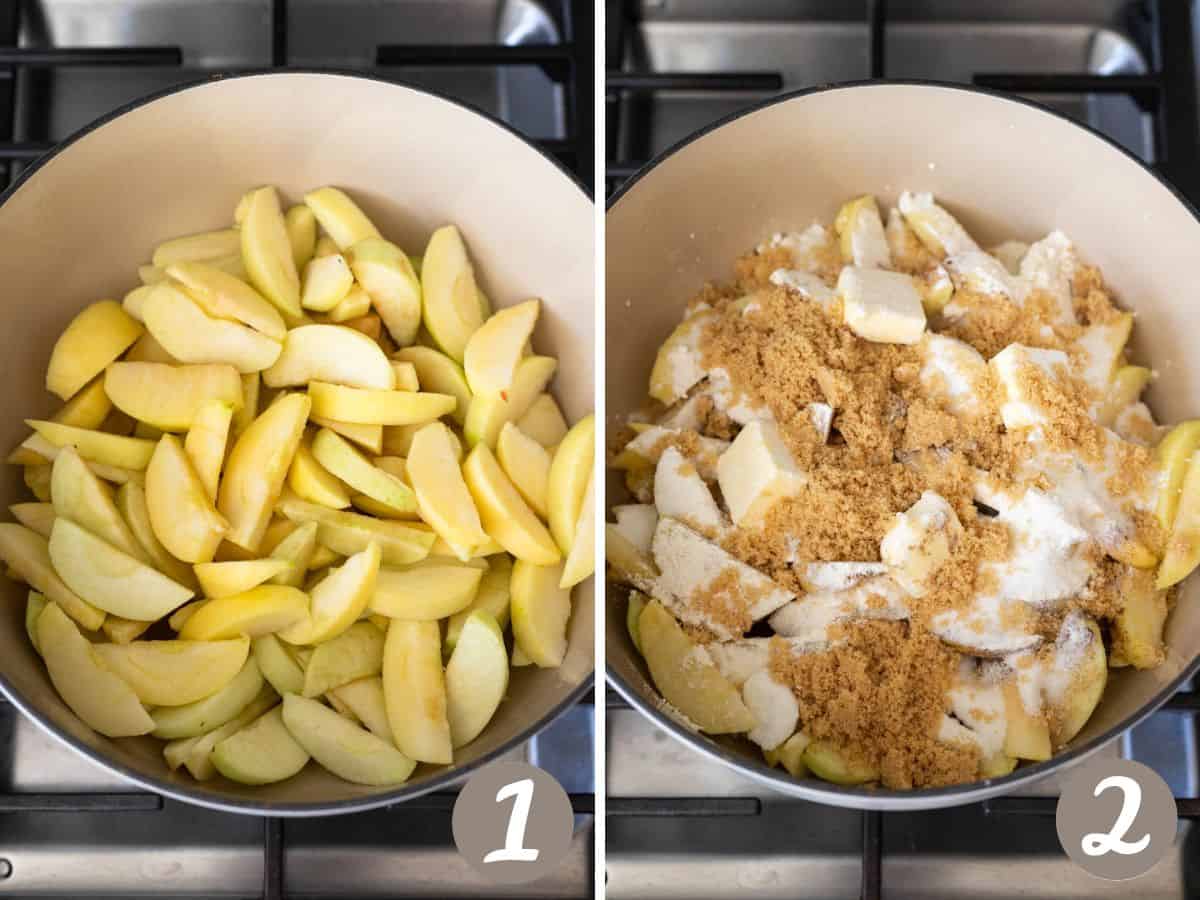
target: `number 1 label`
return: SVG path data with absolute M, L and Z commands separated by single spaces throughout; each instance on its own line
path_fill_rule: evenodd
M 534 791 L 533 779 L 521 779 L 501 787 L 495 798 L 497 803 L 501 803 L 510 797 L 514 798 L 505 834 L 504 848 L 490 851 L 483 859 L 484 864 L 495 862 L 508 861 L 531 862 L 538 859 L 539 849 L 524 848 L 525 832 Z

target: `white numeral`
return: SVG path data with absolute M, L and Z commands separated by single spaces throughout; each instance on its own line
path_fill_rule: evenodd
M 504 848 L 491 851 L 482 859 L 484 863 L 503 861 L 531 862 L 537 860 L 540 850 L 523 847 L 527 822 L 532 800 L 534 785 L 532 779 L 522 779 L 504 786 L 497 793 L 495 802 L 500 803 L 512 796 L 514 802 L 506 830 Z
M 1124 838 L 1140 811 L 1142 795 L 1141 788 L 1137 781 L 1127 776 L 1115 775 L 1101 779 L 1094 791 L 1094 796 L 1098 796 L 1110 788 L 1118 788 L 1123 794 L 1122 808 L 1109 833 L 1098 832 L 1085 835 L 1081 842 L 1081 849 L 1087 856 L 1099 856 L 1112 852 L 1124 855 L 1133 855 L 1141 852 L 1149 846 L 1151 839 L 1149 832 L 1135 842 L 1126 842 Z

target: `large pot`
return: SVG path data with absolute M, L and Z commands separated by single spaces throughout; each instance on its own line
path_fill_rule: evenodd
M 970 88 L 931 84 L 880 82 L 827 88 L 778 98 L 690 138 L 643 170 L 614 198 L 607 215 L 607 419 L 611 427 L 643 402 L 656 349 L 680 318 L 685 301 L 707 280 L 727 280 L 733 260 L 771 233 L 830 221 L 845 198 L 871 192 L 893 206 L 900 190 L 933 191 L 984 245 L 1008 238 L 1036 239 L 1057 226 L 1070 236 L 1087 259 L 1100 266 L 1122 305 L 1137 312 L 1134 354 L 1154 365 L 1160 376 L 1146 397 L 1159 420 L 1168 423 L 1200 414 L 1200 362 L 1194 350 L 1195 310 L 1188 289 L 1195 279 L 1200 220 L 1192 207 L 1149 169 L 1111 141 L 1039 105 Z M 754 745 L 695 734 L 661 713 L 647 670 L 628 637 L 620 610 L 622 589 L 610 587 L 607 638 L 608 677 L 638 710 L 690 747 L 782 792 L 839 806 L 885 810 L 945 807 L 1013 791 L 1088 756 L 1161 706 L 1200 665 L 1200 579 L 1187 579 L 1166 628 L 1167 659 L 1151 671 L 1114 670 L 1097 711 L 1080 734 L 1052 760 L 1019 768 L 1009 776 L 952 787 L 905 792 L 843 787 L 767 768 Z M 622 480 L 609 473 L 607 504 L 626 502 Z
M 44 417 L 56 409 L 43 384 L 52 343 L 77 311 L 96 298 L 122 296 L 158 241 L 179 234 L 228 226 L 238 197 L 251 187 L 271 182 L 293 201 L 315 185 L 336 184 L 349 192 L 390 239 L 419 254 L 433 229 L 452 221 L 462 230 L 489 298 L 500 307 L 537 295 L 545 301 L 535 340 L 539 350 L 562 360 L 553 388 L 568 418 L 584 416 L 593 404 L 593 206 L 576 181 L 507 127 L 454 101 L 379 80 L 332 73 L 292 72 L 226 78 L 166 93 L 118 111 L 73 137 L 26 172 L 0 204 L 0 281 L 5 287 L 6 326 L 0 332 L 6 377 L 4 414 L 0 418 L 0 446 L 13 447 L 28 433 L 23 418 Z M 389 804 L 443 787 L 525 741 L 585 694 L 593 671 L 593 593 L 590 580 L 576 588 L 567 658 L 559 669 L 514 669 L 507 698 L 482 736 L 457 752 L 454 767 L 421 766 L 403 787 L 373 788 L 348 784 L 313 764 L 292 779 L 269 787 L 246 787 L 219 778 L 202 784 L 166 768 L 158 739 L 107 739 L 88 728 L 61 702 L 23 629 L 24 586 L 0 579 L 5 611 L 0 632 L 0 689 L 40 726 L 98 764 L 144 787 L 184 801 L 226 810 L 273 815 L 309 815 L 348 812 Z M 19 468 L 7 467 L 3 476 L 3 506 L 24 497 Z

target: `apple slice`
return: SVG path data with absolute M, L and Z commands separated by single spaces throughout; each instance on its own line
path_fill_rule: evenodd
M 236 676 L 222 688 L 208 697 L 190 704 L 155 709 L 151 714 L 155 724 L 153 736 L 169 740 L 200 736 L 231 721 L 254 701 L 266 685 L 255 658 L 249 657 Z
M 159 363 L 137 362 L 116 362 L 109 366 L 105 376 L 105 389 L 115 405 L 130 416 L 164 431 L 183 431 L 192 426 L 200 410 L 209 403 L 218 402 L 233 408 L 239 408 L 243 402 L 242 387 L 238 372 L 233 366 L 217 364 L 173 366 Z
M 153 566 L 175 582 L 191 587 L 195 585 L 194 574 L 191 568 L 170 554 L 154 534 L 143 486 L 134 482 L 127 482 L 118 489 L 116 496 L 116 504 L 138 542 L 149 557 Z
M 440 625 L 436 622 L 415 622 L 393 619 L 389 626 L 385 643 L 382 678 L 387 714 L 396 748 L 412 759 L 435 764 L 450 764 L 453 760 L 452 742 L 447 714 L 447 702 L 440 644 Z
M 52 416 L 51 421 L 65 425 L 88 429 L 98 429 L 112 411 L 112 404 L 104 390 L 104 378 L 100 375 L 68 400 L 60 410 Z M 47 463 L 47 458 L 31 450 L 26 450 L 22 444 L 7 458 L 7 462 L 21 465 Z
M 482 610 L 475 610 L 466 621 L 445 671 L 447 714 L 453 747 L 457 748 L 470 743 L 482 732 L 495 713 L 507 690 L 509 670 L 509 660 L 503 634 L 494 617 Z
M 448 560 L 434 560 L 430 559 L 400 569 L 384 568 L 380 570 L 375 592 L 369 603 L 370 611 L 391 617 L 419 621 L 436 621 L 464 610 L 474 601 L 484 571 L 472 565 Z
M 249 651 L 249 640 L 245 638 L 217 641 L 136 641 L 127 645 L 93 644 L 93 652 L 102 666 L 122 678 L 133 690 L 142 702 L 154 706 L 180 706 L 203 699 L 217 692 L 232 680 L 245 664 Z
M 415 339 L 422 317 L 422 303 L 421 284 L 407 256 L 399 247 L 377 236 L 371 236 L 358 241 L 349 249 L 348 258 L 354 277 L 370 297 L 372 302 L 392 338 L 400 345 L 411 344 Z
M 397 351 L 393 356 L 394 360 L 411 363 L 415 369 L 420 386 L 428 391 L 455 397 L 456 405 L 450 414 L 461 427 L 465 422 L 472 394 L 462 367 L 447 355 L 431 348 L 420 346 L 409 346 Z
M 154 362 L 170 364 L 180 364 L 179 360 L 166 351 L 158 341 L 150 333 L 146 332 L 131 346 L 124 356 L 124 362 Z
M 69 519 L 126 554 L 148 564 L 153 561 L 137 541 L 114 502 L 111 488 L 102 482 L 86 465 L 73 448 L 67 447 L 60 452 L 53 463 L 51 477 L 51 497 L 55 517 Z
M 171 435 L 164 435 L 159 442 L 147 471 L 145 488 L 147 505 L 154 534 L 173 556 L 190 563 L 204 563 L 212 560 L 220 543 L 229 530 L 229 523 L 214 507 L 206 489 L 177 439 Z
M 370 310 L 370 296 L 359 286 L 354 284 L 349 291 L 328 313 L 329 321 L 333 323 L 342 323 L 359 318 L 368 314 Z
M 375 341 L 355 329 L 341 325 L 305 325 L 289 331 L 277 361 L 262 374 L 266 385 L 273 388 L 303 385 L 315 380 L 355 387 L 390 391 L 394 386 L 394 375 L 386 355 Z
M 279 638 L 292 644 L 312 645 L 335 638 L 361 617 L 375 591 L 381 556 L 379 544 L 372 541 L 366 549 L 349 557 L 343 565 L 334 569 L 310 591 L 309 617 L 279 631 Z
M 36 499 L 41 502 L 50 502 L 50 489 L 51 467 L 47 465 L 26 465 L 23 470 L 23 479 L 26 486 L 33 494 Z
M 385 634 L 371 622 L 361 621 L 355 623 L 336 637 L 317 646 L 305 668 L 302 694 L 306 697 L 317 697 L 332 689 L 361 678 L 377 675 L 381 672 Z
M 216 599 L 241 594 L 261 585 L 289 569 L 290 565 L 286 560 L 275 558 L 265 558 L 252 560 L 202 563 L 193 566 L 203 594 L 209 598 Z
M 287 495 L 280 500 L 277 511 L 294 522 L 315 522 L 319 527 L 317 541 L 324 546 L 344 556 L 359 552 L 373 542 L 379 543 L 383 562 L 389 565 L 404 565 L 417 562 L 427 557 L 437 536 L 425 527 L 414 523 L 381 520 L 351 512 L 337 511 L 302 501 L 294 495 Z
M 1183 421 L 1174 427 L 1156 448 L 1156 459 L 1161 475 L 1157 499 L 1156 514 L 1160 525 L 1168 534 L 1173 524 L 1181 496 L 1181 489 L 1195 450 L 1200 446 L 1200 419 Z
M 284 219 L 295 266 L 299 272 L 313 257 L 317 238 L 317 222 L 312 210 L 304 205 L 294 205 L 286 211 Z
M 52 603 L 47 606 L 37 618 L 37 644 L 44 658 L 51 680 L 62 699 L 85 724 L 108 737 L 132 736 L 149 733 L 154 727 L 154 723 L 141 704 L 136 694 L 120 677 L 101 667 L 92 652 L 92 645 L 79 631 L 77 627 L 57 605 Z
M 48 546 L 49 558 L 62 581 L 69 589 L 95 607 L 125 618 L 141 621 L 153 621 L 165 615 L 191 598 L 193 592 L 132 557 L 114 548 L 69 520 L 58 518 L 55 523 Z M 42 590 L 53 600 L 53 590 Z
M 307 395 L 291 394 L 274 403 L 246 428 L 237 440 L 229 454 L 219 491 L 217 507 L 231 524 L 226 540 L 253 552 L 257 550 L 303 434 L 310 406 Z
M 271 687 L 264 687 L 256 698 L 232 720 L 206 734 L 195 737 L 174 740 L 164 746 L 164 757 L 172 771 L 184 765 L 196 780 L 203 781 L 213 778 L 217 772 L 211 761 L 212 752 L 215 745 L 241 730 L 278 704 L 279 697 Z
M 631 640 L 639 654 L 643 653 L 640 634 L 640 616 L 646 605 L 647 599 L 645 595 L 634 589 L 629 595 L 626 613 L 626 627 Z
M 839 748 L 825 741 L 811 741 L 804 750 L 803 760 L 808 769 L 815 775 L 823 780 L 840 785 L 858 785 L 877 780 L 880 776 L 879 771 L 870 765 L 849 759 Z
M 487 558 L 488 568 L 482 575 L 470 604 L 459 612 L 452 615 L 447 622 L 444 643 L 447 652 L 453 652 L 462 629 L 468 617 L 477 610 L 487 612 L 503 630 L 508 624 L 510 616 L 510 588 L 512 561 L 506 554 L 501 553 Z
M 379 425 L 365 425 L 356 423 L 342 422 L 317 416 L 310 416 L 310 422 L 317 427 L 328 428 L 360 446 L 374 454 L 382 453 L 384 441 L 384 427 Z
M 479 301 L 474 272 L 458 229 L 452 225 L 447 225 L 434 232 L 422 258 L 421 276 L 424 306 L 424 325 L 432 337 L 445 353 L 458 362 L 462 362 L 467 343 L 471 336 L 483 323 L 484 316 Z
M 342 704 L 369 730 L 382 740 L 392 745 L 393 739 L 391 727 L 387 715 L 381 676 L 376 676 L 359 679 L 332 689 L 330 696 Z
M 164 268 L 176 263 L 211 260 L 241 254 L 241 238 L 237 229 L 225 229 L 182 236 L 166 241 L 156 247 L 153 253 L 152 262 L 155 267 Z
M 43 503 L 31 502 L 14 504 L 9 507 L 10 511 L 19 523 L 35 532 L 44 538 L 48 539 L 56 516 L 52 503 Z
M 590 414 L 574 425 L 556 450 L 550 472 L 547 491 L 548 524 L 555 540 L 565 554 L 570 550 L 587 486 L 592 477 L 595 436 L 595 416 Z
M 186 262 L 167 267 L 167 275 L 179 283 L 204 312 L 215 318 L 237 321 L 277 341 L 283 341 L 287 328 L 278 310 L 265 298 L 242 280 L 213 266 L 200 262 Z
M 1200 462 L 1193 453 L 1181 482 L 1177 507 L 1161 564 L 1158 569 L 1155 587 L 1160 590 L 1168 588 L 1180 581 L 1193 571 L 1200 562 Z M 1159 491 L 1168 491 L 1173 474 L 1170 469 L 1165 469 L 1165 483 Z
M 463 476 L 477 507 L 485 531 L 515 557 L 542 566 L 551 566 L 563 558 L 550 534 L 503 472 L 486 444 L 479 444 L 472 450 L 463 466 Z
M 300 303 L 300 284 L 289 238 L 275 188 L 268 186 L 251 192 L 243 199 L 245 213 L 240 230 L 242 255 L 249 279 L 256 289 L 281 312 L 298 317 L 302 315 Z
M 556 667 L 562 664 L 567 649 L 566 630 L 571 611 L 570 591 L 558 587 L 562 577 L 563 565 L 540 566 L 517 558 L 513 566 L 511 584 L 511 616 L 514 639 L 528 657 L 540 667 Z
M 299 525 L 288 520 L 288 524 L 294 526 L 294 530 L 285 536 L 270 552 L 271 557 L 286 563 L 286 569 L 270 579 L 271 583 L 300 588 L 316 547 L 318 528 L 317 523 L 309 522 Z
M 568 430 L 567 424 L 556 402 L 550 394 L 542 393 L 537 396 L 524 414 L 517 419 L 516 424 L 519 430 L 546 448 L 554 447 L 562 441 Z
M 1052 746 L 1048 724 L 1044 716 L 1036 716 L 1029 713 L 1025 708 L 1015 681 L 1010 680 L 1005 682 L 1002 689 L 1005 703 L 1006 728 L 1003 752 L 1009 757 L 1037 761 L 1048 760 L 1052 755 Z
M 288 474 L 288 485 L 301 499 L 334 509 L 342 509 L 350 506 L 350 495 L 346 488 L 345 484 L 324 467 L 313 455 L 310 443 L 305 440 L 298 446 Z
M 566 560 L 561 586 L 569 589 L 592 575 L 595 568 L 595 552 L 594 548 L 595 532 L 594 483 L 590 477 L 576 524 L 571 548 Z
M 303 271 L 301 302 L 302 308 L 320 312 L 326 312 L 334 308 L 347 295 L 354 283 L 354 277 L 348 264 L 341 254 L 334 254 L 314 258 L 307 263 Z
M 64 400 L 68 400 L 97 376 L 142 335 L 144 328 L 125 312 L 118 302 L 111 300 L 102 300 L 87 307 L 76 316 L 58 339 L 52 351 L 46 377 L 46 388 Z
M 497 311 L 472 334 L 464 350 L 464 368 L 471 391 L 476 394 L 501 393 L 511 386 L 517 365 L 531 336 L 539 315 L 540 303 L 536 298 Z
M 329 185 L 306 194 L 304 198 L 305 205 L 311 210 L 317 221 L 338 249 L 345 250 L 364 238 L 379 237 L 379 231 L 357 205 L 340 189 Z
M 496 447 L 496 456 L 505 473 L 531 508 L 544 520 L 547 515 L 547 490 L 551 461 L 551 457 L 541 444 L 524 434 L 512 422 L 506 422 L 501 430 Z
M 1085 621 L 1090 636 L 1083 650 L 1083 658 L 1071 675 L 1070 688 L 1064 692 L 1057 707 L 1049 717 L 1050 736 L 1055 747 L 1061 747 L 1073 739 L 1089 720 L 1100 700 L 1107 682 L 1108 672 L 1107 658 L 1102 635 L 1096 622 L 1088 617 Z M 1063 640 L 1060 632 L 1059 645 Z M 1064 652 L 1060 647 L 1057 652 Z
M 241 408 L 235 410 L 230 430 L 230 438 L 236 438 L 243 432 L 258 415 L 261 390 L 261 377 L 258 372 L 241 374 L 243 401 Z
M 713 663 L 697 657 L 694 644 L 671 614 L 657 600 L 650 600 L 642 611 L 639 622 L 640 644 L 653 680 L 664 699 L 707 734 L 741 733 L 753 729 L 757 723 L 734 684 L 722 675 Z M 514 586 L 514 627 L 516 622 L 516 595 Z
M 420 384 L 415 367 L 409 362 L 396 360 L 393 353 L 391 364 L 395 377 L 396 390 L 416 392 L 420 391 Z
M 37 620 L 50 602 L 40 593 L 31 590 L 28 594 L 25 615 L 25 625 L 27 636 L 37 652 L 41 655 L 37 626 Z
M 252 642 L 252 653 L 265 679 L 279 694 L 298 693 L 302 692 L 304 681 L 304 671 L 297 663 L 276 636 L 270 634 L 254 638 Z
M 398 478 L 373 465 L 357 450 L 340 436 L 328 429 L 321 429 L 313 439 L 312 454 L 316 461 L 332 474 L 355 490 L 366 495 L 392 509 L 396 515 L 409 515 L 415 517 L 417 510 L 416 499 L 412 489 Z
M 272 366 L 281 355 L 281 343 L 246 326 L 227 319 L 211 317 L 189 296 L 170 282 L 158 284 L 144 303 L 143 314 L 147 329 L 171 357 L 185 363 L 230 364 L 242 373 L 257 372 Z
M 406 425 L 427 423 L 452 412 L 458 402 L 453 395 L 416 392 L 405 390 L 374 390 L 351 388 L 319 381 L 311 381 L 308 388 L 315 415 L 344 422 L 381 425 Z
M 153 441 L 113 434 L 102 431 L 78 428 L 54 422 L 37 420 L 26 420 L 27 424 L 52 445 L 59 448 L 69 446 L 74 447 L 81 457 L 91 463 L 99 463 L 110 466 L 139 471 L 146 468 L 154 451 L 155 445 Z
M 317 701 L 294 695 L 286 695 L 283 704 L 283 721 L 291 733 L 312 757 L 336 776 L 356 784 L 385 785 L 401 783 L 410 776 L 417 764 L 387 742 L 353 723 Z
M 291 627 L 307 619 L 309 612 L 309 597 L 302 591 L 293 587 L 277 585 L 260 585 L 245 592 L 209 600 L 194 611 L 178 632 L 181 639 L 203 641 L 221 640 L 243 635 L 253 638 Z
M 439 421 L 425 426 L 414 435 L 407 462 L 408 474 L 417 498 L 422 518 L 452 545 L 468 548 L 484 543 L 487 539 L 473 500 L 458 464 L 456 442 L 448 428 Z
M 534 401 L 544 390 L 556 371 L 558 361 L 551 357 L 539 356 L 529 356 L 521 359 L 516 368 L 512 383 L 504 393 L 477 394 L 473 396 L 463 428 L 468 444 L 472 447 L 479 443 L 485 443 L 491 448 L 495 447 L 499 433 L 504 423 L 520 419 Z
M 311 756 L 293 737 L 283 722 L 281 705 L 266 713 L 239 731 L 216 744 L 212 751 L 211 761 L 216 770 L 232 781 L 250 785 L 270 784 L 288 779 L 304 768 Z
M 209 499 L 215 503 L 217 496 L 220 474 L 225 457 L 235 408 L 223 402 L 212 402 L 201 407 L 188 431 L 184 443 L 184 451 L 192 463 Z M 239 404 L 242 397 L 239 383 Z

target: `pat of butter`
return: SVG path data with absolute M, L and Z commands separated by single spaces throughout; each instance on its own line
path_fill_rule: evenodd
M 920 597 L 926 593 L 929 579 L 949 558 L 964 529 L 950 504 L 940 494 L 926 490 L 917 502 L 906 511 L 897 515 L 894 523 L 885 535 L 880 546 L 881 559 L 891 568 L 893 576 L 910 595 Z
M 864 339 L 882 343 L 913 344 L 919 341 L 925 330 L 926 319 L 920 296 L 913 279 L 904 273 L 847 266 L 842 270 L 837 283 L 838 292 L 843 301 L 845 322 L 850 329 Z
M 795 495 L 805 483 L 806 476 L 796 465 L 785 445 L 774 422 L 767 420 L 758 420 L 748 423 L 717 461 L 717 479 L 732 518 L 737 525 L 758 519 L 779 499 Z
M 1068 367 L 1068 358 L 1063 351 L 1029 347 L 1018 344 L 1011 344 L 991 359 L 990 364 L 1005 392 L 1005 401 L 1001 406 L 1000 412 L 1003 423 L 1007 429 L 1038 426 L 1045 423 L 1047 419 L 1043 411 L 1038 408 L 1023 370 L 1032 365 L 1038 372 L 1038 376 L 1056 380 L 1059 367 Z

